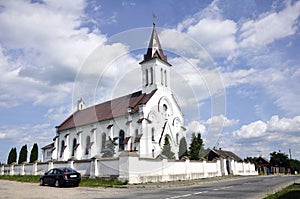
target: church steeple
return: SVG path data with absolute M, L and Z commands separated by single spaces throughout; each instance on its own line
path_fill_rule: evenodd
M 144 53 L 144 58 L 142 62 L 140 62 L 142 70 L 142 76 L 143 82 L 142 89 L 143 93 L 149 93 L 153 91 L 154 89 L 158 89 L 164 92 L 169 92 L 171 91 L 170 86 L 170 68 L 171 64 L 169 64 L 167 60 L 167 56 L 165 56 L 160 43 L 157 32 L 156 31 L 155 23 L 153 23 L 153 28 L 146 55 Z
M 145 55 L 144 53 L 144 58 L 142 62 L 141 63 L 148 61 L 155 58 L 158 58 L 170 65 L 167 60 L 167 56 L 165 56 L 161 47 L 160 41 L 159 40 L 158 35 L 156 31 L 156 25 L 154 21 L 153 23 L 153 28 L 151 36 L 148 47 L 147 53 Z

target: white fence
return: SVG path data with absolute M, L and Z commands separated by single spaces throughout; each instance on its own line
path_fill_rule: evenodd
M 140 158 L 134 153 L 127 152 L 123 154 L 118 158 L 95 159 L 87 160 L 75 160 L 55 162 L 39 163 L 27 163 L 21 164 L 1 165 L 0 170 L 0 175 L 40 175 L 52 168 L 59 167 L 70 167 L 80 172 L 82 176 L 86 176 L 91 178 L 100 177 L 112 177 L 110 176 L 118 177 L 119 180 L 126 181 L 131 184 L 136 183 L 159 182 L 167 181 L 188 180 L 220 176 L 223 174 L 220 161 L 219 159 L 215 162 L 197 161 L 184 160 L 186 161 L 176 161 L 164 159 L 150 159 Z M 243 163 L 233 162 L 231 170 L 233 171 L 232 175 L 257 175 L 254 165 L 249 163 Z

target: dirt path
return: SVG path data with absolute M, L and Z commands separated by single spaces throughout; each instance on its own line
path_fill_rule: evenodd
M 18 198 L 27 199 L 41 199 L 70 198 L 74 199 L 89 198 L 97 198 L 116 197 L 126 193 L 129 189 L 125 189 L 95 188 L 79 187 L 73 188 L 75 187 L 65 188 L 58 188 L 46 186 L 39 186 L 38 184 L 26 183 L 17 182 L 4 180 L 0 180 L 0 199 L 14 199 Z

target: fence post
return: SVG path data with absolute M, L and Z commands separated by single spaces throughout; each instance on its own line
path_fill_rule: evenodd
M 0 175 L 4 175 L 4 172 L 5 168 L 3 163 L 1 166 L 0 173 Z
M 36 162 L 34 163 L 33 164 L 33 175 L 35 175 L 36 177 L 37 173 L 37 162 Z
M 96 178 L 98 175 L 98 167 L 97 162 L 98 164 L 98 159 L 96 156 L 92 158 L 90 164 L 90 178 Z
M 21 168 L 20 174 L 23 175 L 25 175 L 25 163 L 22 163 Z
M 51 162 L 48 162 L 48 171 L 53 168 L 53 161 L 49 161 Z M 45 170 L 45 172 L 46 172 L 46 171 Z
M 12 163 L 10 166 L 10 175 L 14 175 L 14 164 L 16 163 Z
M 68 161 L 68 167 L 72 168 L 73 170 L 74 168 L 74 159 L 73 161 L 72 159 Z

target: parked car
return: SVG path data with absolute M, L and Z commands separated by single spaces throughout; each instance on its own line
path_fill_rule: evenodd
M 49 185 L 57 187 L 65 186 L 69 185 L 78 186 L 81 180 L 81 174 L 75 170 L 71 168 L 54 168 L 48 171 L 49 172 L 44 173 L 44 175 L 40 177 L 40 184 L 41 186 L 45 185 Z

